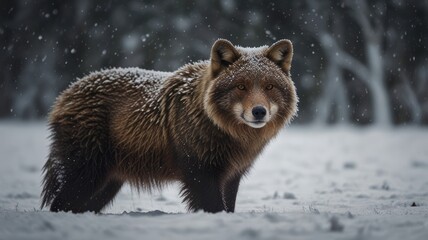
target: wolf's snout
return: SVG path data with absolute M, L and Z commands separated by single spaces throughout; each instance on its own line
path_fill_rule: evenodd
M 266 115 L 267 111 L 265 107 L 261 106 L 257 106 L 252 109 L 252 113 L 256 121 L 257 120 L 262 120 Z

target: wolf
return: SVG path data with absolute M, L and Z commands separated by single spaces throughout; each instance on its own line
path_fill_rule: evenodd
M 187 64 L 174 72 L 159 72 L 137 68 L 115 68 L 92 73 L 71 84 L 57 99 L 49 115 L 49 125 L 51 133 L 50 154 L 43 168 L 44 174 L 41 207 L 50 206 L 50 210 L 78 213 L 89 211 L 98 213 L 113 200 L 125 182 L 138 189 L 151 191 L 171 182 L 179 182 L 181 186 L 181 196 L 190 211 L 221 212 L 234 212 L 238 189 L 242 177 L 248 173 L 257 157 L 272 138 L 296 115 L 298 98 L 290 73 L 293 50 L 291 40 L 281 40 L 270 46 L 247 48 L 236 46 L 224 39 L 219 39 L 212 46 L 209 60 Z

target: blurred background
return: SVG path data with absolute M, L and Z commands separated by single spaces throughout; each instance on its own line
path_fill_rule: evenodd
M 326 1 L 311 0 L 289 1 L 232 0 L 210 1 L 206 0 L 164 1 L 150 1 L 76 0 L 72 1 L 50 0 L 1 0 L 0 5 L 0 119 L 46 119 L 46 115 L 58 94 L 79 77 L 102 68 L 137 66 L 142 68 L 166 71 L 172 71 L 189 62 L 208 59 L 211 45 L 217 38 L 225 38 L 237 45 L 246 46 L 270 45 L 279 39 L 287 38 L 293 41 L 295 50 L 292 73 L 300 99 L 299 117 L 294 121 L 301 124 L 340 124 L 392 126 L 428 124 L 428 49 L 428 0 L 357 0 Z

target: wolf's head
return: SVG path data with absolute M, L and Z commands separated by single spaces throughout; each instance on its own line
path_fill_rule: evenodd
M 297 113 L 297 97 L 295 88 L 290 75 L 290 71 L 293 52 L 292 43 L 288 40 L 281 40 L 269 47 L 249 48 L 235 47 L 229 41 L 221 39 L 216 41 L 212 47 L 210 61 L 207 75 L 205 79 L 207 88 L 204 97 L 204 108 L 208 115 L 216 125 L 225 130 L 234 133 L 233 135 L 239 134 L 238 130 L 249 131 L 253 129 L 268 130 L 276 132 Z

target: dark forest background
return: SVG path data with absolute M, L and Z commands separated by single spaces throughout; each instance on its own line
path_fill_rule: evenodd
M 293 40 L 295 51 L 292 73 L 300 97 L 298 122 L 317 124 L 396 125 L 410 124 L 428 125 L 428 49 L 428 0 L 360 0 L 324 1 L 312 0 L 290 1 L 231 0 L 215 1 L 150 1 L 76 0 L 72 1 L 50 0 L 1 0 L 0 5 L 0 118 L 25 119 L 44 119 L 57 95 L 79 77 L 101 68 L 134 66 L 165 71 L 172 71 L 189 62 L 208 59 L 211 45 L 217 38 L 226 38 L 238 45 L 249 46 L 269 45 L 282 38 Z

